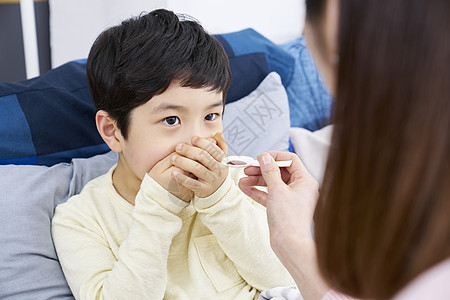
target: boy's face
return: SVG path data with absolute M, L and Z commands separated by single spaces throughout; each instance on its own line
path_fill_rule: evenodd
M 183 87 L 173 82 L 165 92 L 152 98 L 151 100 L 131 111 L 128 136 L 126 140 L 121 139 L 122 149 L 121 157 L 122 161 L 131 172 L 141 180 L 157 163 L 170 154 L 174 152 L 176 145 L 183 142 L 191 145 L 192 136 L 197 136 L 205 138 L 212 138 L 216 132 L 222 132 L 222 113 L 223 109 L 222 94 L 215 91 L 210 91 L 206 88 L 198 89 Z

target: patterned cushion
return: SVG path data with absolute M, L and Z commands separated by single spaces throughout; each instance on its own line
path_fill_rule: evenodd
M 223 121 L 224 135 L 228 144 L 228 155 L 245 155 L 254 157 L 263 152 L 274 150 L 287 151 L 289 148 L 289 131 L 290 127 L 288 98 L 280 76 L 276 72 L 272 72 L 266 77 L 254 91 L 242 99 L 226 105 L 223 117 Z

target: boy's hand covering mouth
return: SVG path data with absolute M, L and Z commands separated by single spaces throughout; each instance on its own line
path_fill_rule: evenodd
M 171 158 L 176 154 L 174 152 L 163 159 L 156 164 L 148 173 L 150 177 L 151 177 L 159 184 L 169 192 L 180 199 L 186 202 L 189 202 L 193 199 L 194 195 L 193 191 L 182 185 L 178 183 L 174 177 L 172 176 L 172 172 L 176 172 L 185 176 L 189 178 L 194 176 L 174 166 L 171 162 Z
M 202 198 L 207 197 L 214 193 L 222 184 L 225 180 L 228 174 L 228 168 L 221 163 L 222 159 L 226 157 L 227 147 L 224 137 L 222 133 L 216 133 L 213 140 L 197 137 L 192 137 L 192 145 L 182 143 L 176 146 L 177 155 L 171 156 L 171 163 L 179 169 L 172 172 L 172 176 L 175 177 L 178 183 L 188 189 L 194 192 L 197 197 Z M 196 178 L 191 177 L 186 174 L 193 174 Z M 185 172 L 179 172 L 180 169 Z

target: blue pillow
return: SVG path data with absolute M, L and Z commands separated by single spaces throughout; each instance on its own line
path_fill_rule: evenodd
M 330 124 L 333 100 L 319 75 L 311 55 L 308 49 L 304 38 L 301 37 L 287 43 L 279 45 L 280 47 L 295 57 L 295 63 L 294 72 L 290 81 L 285 87 L 289 98 L 290 120 L 291 127 L 299 127 L 314 131 L 320 129 L 325 126 Z
M 227 103 L 231 103 L 248 95 L 257 88 L 262 81 L 266 78 L 269 73 L 275 72 L 280 75 L 283 86 L 288 86 L 294 73 L 294 68 L 295 58 L 283 49 L 252 29 L 246 29 L 241 31 L 218 35 L 215 35 L 224 48 L 228 56 L 232 73 L 232 82 L 227 97 Z
M 87 82 L 84 60 L 68 63 L 37 78 L 16 83 L 0 83 L 0 155 L 0 164 L 33 164 L 50 166 L 60 162 L 69 162 L 74 157 L 87 157 L 106 152 L 108 148 L 96 130 L 95 119 L 95 108 L 92 102 Z

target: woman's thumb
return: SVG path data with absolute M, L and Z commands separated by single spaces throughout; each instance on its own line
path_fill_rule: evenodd
M 275 189 L 285 183 L 282 181 L 281 174 L 280 170 L 272 156 L 268 153 L 265 153 L 258 155 L 257 159 L 258 159 L 260 166 L 261 173 L 267 185 L 268 189 Z

